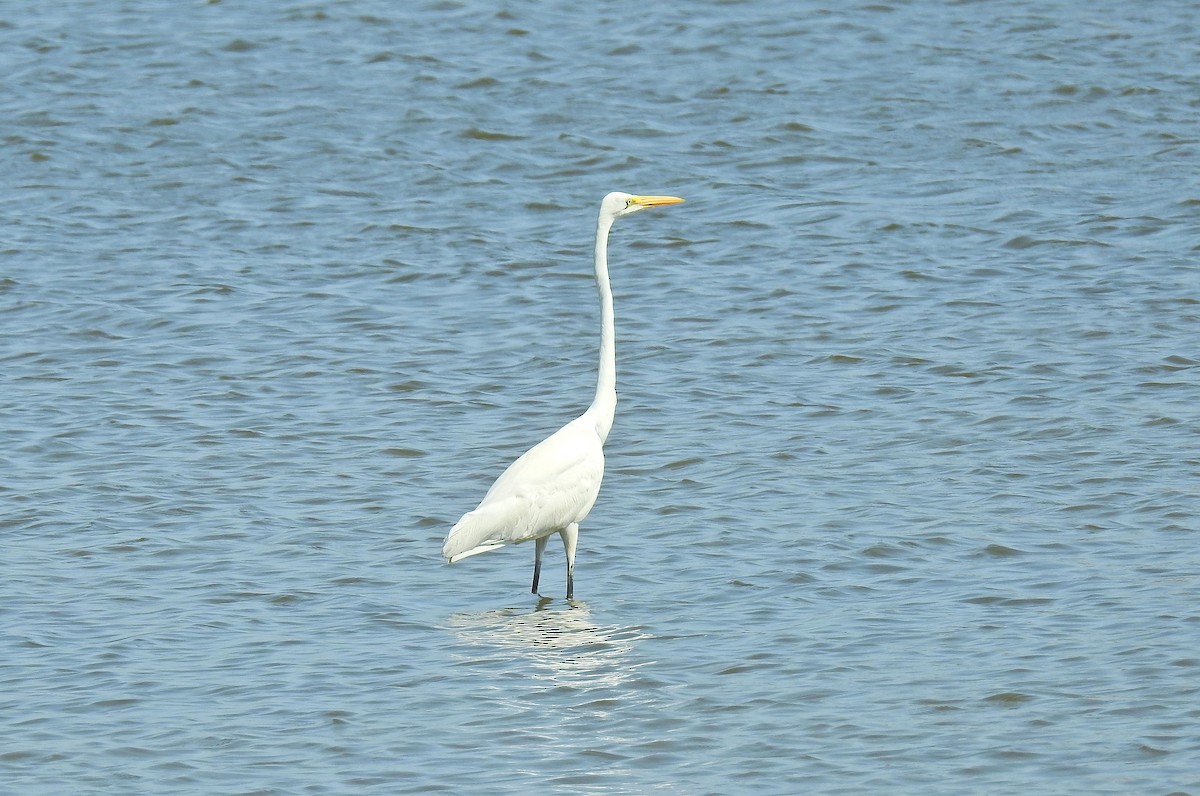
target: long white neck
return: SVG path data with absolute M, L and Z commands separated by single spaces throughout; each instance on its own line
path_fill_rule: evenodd
M 602 212 L 598 222 L 595 245 L 595 276 L 600 302 L 601 333 L 599 363 L 596 395 L 587 412 L 594 418 L 601 441 L 606 440 L 614 420 L 616 404 L 615 333 L 613 297 L 610 285 L 607 264 L 607 242 L 613 219 Z

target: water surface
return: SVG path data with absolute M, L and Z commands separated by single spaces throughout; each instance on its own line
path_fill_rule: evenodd
M 1200 14 L 1194 4 L 696 2 L 640 5 L 355 1 L 244 7 L 235 3 L 51 3 L 0 11 L 3 243 L 0 247 L 0 527 L 3 531 L 0 777 L 13 793 L 607 793 L 1200 793 L 1200 556 L 1196 540 L 1200 476 L 1197 113 Z M 598 199 L 611 189 L 683 195 L 688 203 L 619 222 L 610 250 L 617 311 L 619 403 L 601 498 L 582 529 L 574 602 L 564 602 L 560 545 L 551 543 L 541 598 L 528 594 L 533 549 L 519 546 L 444 567 L 440 540 L 509 460 L 584 409 L 594 387 L 598 314 L 589 266 Z

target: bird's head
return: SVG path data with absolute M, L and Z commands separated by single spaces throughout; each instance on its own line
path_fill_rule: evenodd
M 683 199 L 671 196 L 651 195 L 636 195 L 620 192 L 612 192 L 605 197 L 602 203 L 601 213 L 609 215 L 614 218 L 625 216 L 648 208 L 671 204 L 682 203 Z

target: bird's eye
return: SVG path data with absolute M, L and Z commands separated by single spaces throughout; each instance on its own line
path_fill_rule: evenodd
M 629 208 L 634 203 L 632 198 L 628 199 L 627 200 L 625 206 L 627 208 Z

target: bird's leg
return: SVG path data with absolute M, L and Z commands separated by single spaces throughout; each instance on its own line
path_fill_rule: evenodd
M 531 593 L 536 594 L 538 590 L 543 554 L 548 542 L 548 536 L 544 536 L 535 540 L 535 561 Z
M 566 599 L 571 599 L 573 596 L 573 575 L 576 547 L 578 536 L 579 527 L 578 523 L 572 523 L 562 529 L 559 533 L 563 541 L 566 555 L 567 571 Z

